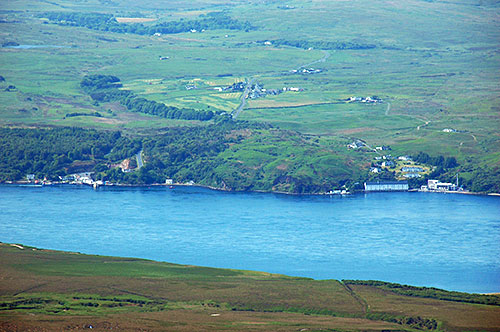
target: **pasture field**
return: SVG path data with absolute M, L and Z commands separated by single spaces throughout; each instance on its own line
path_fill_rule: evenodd
M 19 44 L 22 48 L 0 47 L 0 75 L 6 79 L 0 83 L 0 124 L 4 126 L 74 126 L 105 129 L 118 129 L 132 135 L 173 126 L 204 125 L 200 122 L 167 119 L 129 112 L 125 107 L 96 103 L 80 89 L 79 83 L 86 74 L 105 74 L 119 77 L 127 89 L 142 97 L 172 106 L 231 113 L 240 103 L 241 92 L 219 91 L 214 88 L 252 80 L 267 89 L 300 88 L 299 92 L 290 91 L 249 100 L 237 120 L 269 123 L 284 129 L 315 136 L 326 144 L 330 142 L 338 155 L 348 161 L 347 143 L 360 138 L 371 146 L 390 145 L 394 154 L 415 154 L 422 151 L 432 155 L 455 156 L 463 168 L 464 178 L 470 178 L 477 167 L 497 171 L 500 164 L 500 104 L 498 39 L 500 35 L 499 8 L 496 1 L 458 0 L 454 2 L 409 0 L 399 2 L 362 0 L 350 1 L 239 1 L 211 0 L 157 2 L 150 0 L 138 4 L 128 0 L 79 2 L 60 0 L 50 2 L 3 1 L 0 10 L 0 41 L 2 45 Z M 249 22 L 254 28 L 247 31 L 222 29 L 168 34 L 145 35 L 99 31 L 77 26 L 59 25 L 42 17 L 48 12 L 104 13 L 120 17 L 123 25 L 140 23 L 146 26 L 163 23 L 195 20 L 204 15 L 224 10 L 232 19 Z M 379 97 L 383 101 L 375 104 L 347 103 L 348 97 Z M 360 154 L 360 166 L 367 167 L 372 156 Z M 70 113 L 95 114 L 102 115 L 66 117 Z M 304 73 L 302 69 L 312 69 L 318 72 Z M 446 128 L 454 129 L 452 133 L 443 133 Z M 336 146 L 339 141 L 348 142 L 343 146 Z
M 500 326 L 498 305 L 483 305 L 406 296 L 371 286 L 345 284 L 335 280 L 315 280 L 258 272 L 187 266 L 129 258 L 120 258 L 51 251 L 17 245 L 0 244 L 1 279 L 0 292 L 0 328 L 5 330 L 38 328 L 42 329 L 81 328 L 133 330 L 140 328 L 152 331 L 184 331 L 195 330 L 218 331 L 295 331 L 303 329 L 310 331 L 338 330 L 343 331 L 416 331 L 420 330 L 443 331 L 462 331 L 473 330 L 496 331 Z M 434 327 L 422 327 L 419 323 Z

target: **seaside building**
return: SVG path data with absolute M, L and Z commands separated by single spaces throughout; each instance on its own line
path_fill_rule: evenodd
M 370 192 L 391 191 L 406 191 L 409 189 L 408 182 L 406 181 L 378 181 L 374 182 L 365 182 L 364 184 L 365 192 Z
M 454 191 L 458 189 L 458 179 L 456 185 L 452 183 L 445 183 L 441 182 L 438 180 L 428 180 L 427 187 L 423 186 L 422 190 L 435 191 L 444 191 L 442 192 L 449 191 Z

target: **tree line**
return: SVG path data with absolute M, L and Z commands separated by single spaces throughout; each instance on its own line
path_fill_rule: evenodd
M 96 13 L 68 12 L 47 12 L 39 15 L 39 17 L 46 18 L 59 25 L 83 27 L 94 30 L 121 33 L 129 33 L 143 35 L 152 35 L 156 33 L 167 34 L 171 34 L 187 32 L 194 30 L 200 31 L 205 30 L 215 30 L 222 29 L 248 31 L 256 29 L 248 21 L 242 22 L 232 18 L 225 13 L 221 12 L 214 12 L 200 15 L 196 20 L 189 20 L 171 21 L 145 25 L 141 23 L 119 23 L 114 15 L 110 14 Z
M 413 160 L 420 163 L 433 165 L 434 166 L 440 167 L 444 169 L 448 169 L 457 167 L 459 165 L 455 157 L 445 157 L 441 155 L 436 156 L 432 157 L 426 153 L 424 152 L 419 152 L 416 156 L 412 156 Z
M 474 294 L 452 291 L 448 291 L 431 287 L 419 287 L 373 280 L 343 280 L 343 283 L 347 285 L 365 285 L 379 288 L 391 291 L 398 294 L 415 297 L 430 298 L 449 301 L 473 303 L 500 306 L 500 296 L 496 295 L 490 295 Z
M 213 119 L 216 114 L 210 110 L 197 110 L 189 108 L 179 108 L 172 106 L 168 106 L 162 103 L 135 96 L 132 91 L 121 89 L 122 85 L 118 77 L 110 75 L 97 75 L 88 75 L 84 77 L 80 83 L 81 88 L 94 100 L 98 102 L 107 102 L 116 101 L 127 107 L 130 111 L 148 114 L 170 119 L 196 120 L 203 121 L 207 121 Z
M 288 46 L 305 49 L 314 48 L 312 49 L 331 50 L 349 50 L 372 49 L 378 47 L 373 44 L 362 44 L 354 42 L 342 41 L 323 41 L 301 40 L 297 40 L 277 39 L 270 42 L 275 46 L 279 46 L 283 45 Z M 262 41 L 263 43 L 267 41 Z

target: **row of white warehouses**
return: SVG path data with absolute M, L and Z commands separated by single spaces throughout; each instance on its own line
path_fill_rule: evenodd
M 365 182 L 364 185 L 365 192 L 388 191 L 406 191 L 409 189 L 408 182 L 406 181 L 375 181 L 373 182 Z

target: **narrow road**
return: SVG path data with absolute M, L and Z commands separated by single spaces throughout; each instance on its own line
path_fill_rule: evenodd
M 144 163 L 143 165 L 142 154 L 143 150 L 139 151 L 136 155 L 137 164 L 137 168 L 138 170 L 143 167 Z
M 322 50 L 322 51 L 324 55 L 321 59 L 317 60 L 307 64 L 305 64 L 299 67 L 300 68 L 308 67 L 314 64 L 318 63 L 322 63 L 326 61 L 330 56 L 330 52 L 326 50 Z
M 251 88 L 251 87 L 254 83 L 256 79 L 257 78 L 252 78 L 248 84 L 246 86 L 244 91 L 241 96 L 239 106 L 233 111 L 232 116 L 233 119 L 236 119 L 246 105 L 246 100 Z

